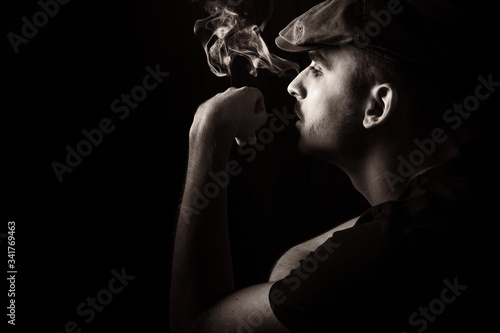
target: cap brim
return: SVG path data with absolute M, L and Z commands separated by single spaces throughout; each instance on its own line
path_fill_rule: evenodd
M 314 44 L 306 45 L 296 45 L 291 43 L 279 35 L 275 40 L 276 45 L 282 50 L 293 53 L 306 52 L 324 47 L 323 45 Z

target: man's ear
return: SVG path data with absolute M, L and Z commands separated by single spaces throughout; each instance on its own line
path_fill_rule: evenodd
M 398 95 L 396 90 L 392 84 L 387 83 L 377 85 L 370 91 L 369 101 L 365 110 L 365 116 L 363 120 L 363 126 L 367 129 L 373 128 L 387 121 L 395 112 L 398 101 Z

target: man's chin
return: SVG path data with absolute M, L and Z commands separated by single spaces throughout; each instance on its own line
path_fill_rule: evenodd
M 320 147 L 316 144 L 308 140 L 302 135 L 301 135 L 298 142 L 297 147 L 300 153 L 304 155 L 309 157 L 314 158 L 325 161 L 330 163 L 331 159 L 330 152 L 325 149 L 325 147 Z
M 299 119 L 295 125 L 297 129 L 299 134 L 299 138 L 297 146 L 298 149 L 301 153 L 310 157 L 314 157 L 318 158 L 318 152 L 314 142 L 308 135 L 310 132 L 304 125 L 303 121 Z
M 304 123 L 303 121 L 299 119 L 295 124 L 299 134 L 298 146 L 298 149 L 302 154 L 310 156 L 314 156 L 313 152 L 314 150 L 313 142 L 311 142 L 311 138 L 309 136 L 308 138 L 309 131 L 305 128 Z
M 305 155 L 312 157 L 317 157 L 317 152 L 308 140 L 302 135 L 300 135 L 300 136 L 297 147 L 299 151 L 300 152 Z

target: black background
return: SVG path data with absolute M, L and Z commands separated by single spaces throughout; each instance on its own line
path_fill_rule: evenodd
M 35 329 L 40 332 L 62 332 L 67 322 L 75 321 L 84 332 L 118 332 L 131 330 L 168 332 L 168 294 L 173 231 L 186 168 L 188 130 L 197 105 L 230 86 L 229 79 L 216 77 L 209 71 L 200 42 L 192 32 L 195 21 L 207 16 L 200 1 L 85 1 L 71 0 L 25 45 L 21 44 L 16 55 L 6 35 L 10 32 L 20 34 L 23 15 L 30 19 L 40 8 L 36 1 L 17 1 L 2 5 L 2 85 L 1 124 L 2 142 L 1 231 L 6 232 L 8 221 L 16 221 L 16 264 L 18 272 L 16 281 L 17 329 Z M 239 287 L 265 280 L 273 264 L 286 249 L 362 212 L 369 205 L 352 187 L 348 178 L 337 168 L 301 155 L 296 150 L 297 134 L 292 122 L 250 162 L 235 150 L 232 157 L 242 165 L 243 173 L 231 179 L 229 212 L 236 282 Z M 475 32 L 479 60 L 472 70 L 478 75 L 500 77 L 495 65 L 499 54 L 495 47 L 498 32 L 493 7 L 475 1 L 465 7 L 473 19 L 467 22 Z M 51 166 L 54 161 L 64 163 L 67 145 L 74 148 L 83 139 L 82 130 L 96 128 L 102 118 L 110 118 L 116 127 L 71 174 L 65 174 L 63 182 L 59 182 Z M 306 57 L 282 53 L 274 46 L 274 38 L 288 22 L 320 1 L 300 0 L 275 0 L 273 14 L 263 36 L 272 52 L 306 65 Z M 110 103 L 142 83 L 146 66 L 157 67 L 170 75 L 122 122 L 111 110 Z M 120 270 L 136 277 L 88 324 L 75 312 L 77 306 L 108 286 L 112 269 Z M 293 101 L 285 91 L 290 79 L 263 74 L 257 79 L 251 79 L 240 69 L 236 74 L 238 83 L 249 82 L 263 88 L 268 110 L 293 111 Z M 499 93 L 482 104 L 478 117 L 494 129 Z M 3 310 L 7 303 L 6 286 L 1 292 Z

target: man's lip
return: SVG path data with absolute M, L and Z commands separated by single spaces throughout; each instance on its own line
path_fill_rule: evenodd
M 304 120 L 303 119 L 302 113 L 300 109 L 300 107 L 297 103 L 294 108 L 294 113 L 296 114 L 300 121 Z

